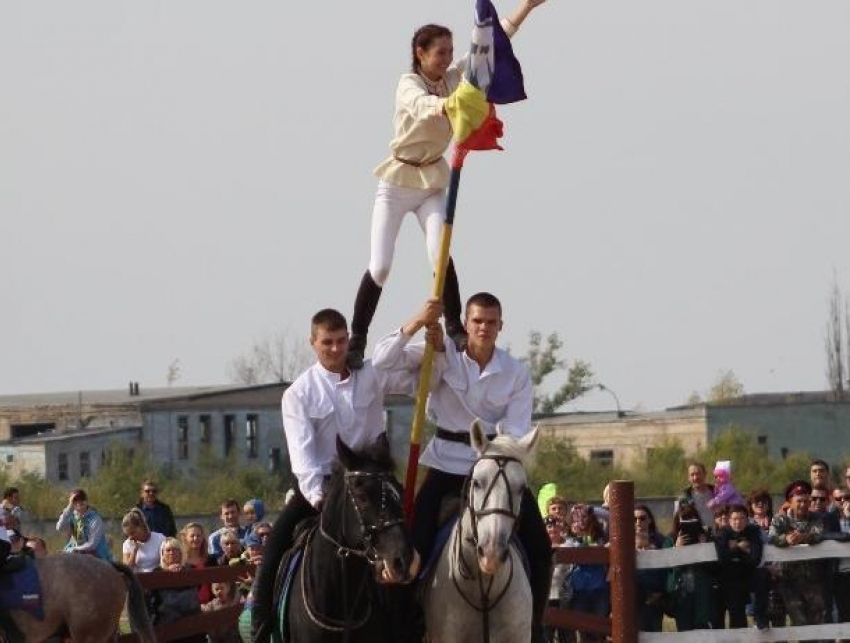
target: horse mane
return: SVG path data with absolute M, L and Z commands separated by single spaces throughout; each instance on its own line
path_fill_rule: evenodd
M 391 456 L 389 449 L 385 449 L 380 445 L 375 443 L 369 445 L 363 449 L 355 451 L 357 458 L 363 461 L 366 466 L 362 469 L 369 471 L 392 472 L 395 470 L 395 463 Z M 333 491 L 337 491 L 342 485 L 345 469 L 342 463 L 337 459 L 332 466 L 331 478 L 328 485 L 328 495 L 331 495 Z
M 520 461 L 526 471 L 530 470 L 534 463 L 534 449 L 528 450 L 521 446 L 513 436 L 500 433 L 490 441 L 485 451 L 485 455 L 501 455 L 514 458 Z

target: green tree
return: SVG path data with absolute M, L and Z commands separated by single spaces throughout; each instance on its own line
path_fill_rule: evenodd
M 570 365 L 558 356 L 563 344 L 557 333 L 550 334 L 544 342 L 542 334 L 538 331 L 530 331 L 529 336 L 529 346 L 526 357 L 521 359 L 529 369 L 534 389 L 533 412 L 550 413 L 582 395 L 593 387 L 593 373 L 589 363 L 577 359 Z M 551 394 L 540 393 L 541 385 L 546 377 L 556 371 L 567 369 L 567 381 Z
M 661 496 L 678 495 L 687 484 L 685 475 L 687 459 L 684 448 L 678 440 L 668 439 L 661 444 L 645 450 L 643 456 L 630 467 L 626 475 L 635 482 L 635 493 L 639 496 Z
M 558 487 L 558 493 L 571 499 L 591 500 L 601 498 L 603 489 L 610 480 L 620 478 L 624 473 L 619 467 L 603 467 L 590 462 L 579 454 L 572 441 L 560 439 L 550 436 L 544 436 L 539 439 L 534 466 L 530 472 L 529 479 L 532 489 L 536 490 L 548 482 L 555 482 Z

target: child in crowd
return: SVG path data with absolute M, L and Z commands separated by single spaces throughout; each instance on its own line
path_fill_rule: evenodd
M 571 585 L 569 581 L 569 575 L 573 568 L 572 564 L 554 563 L 548 605 L 552 607 L 566 607 L 571 597 Z M 566 523 L 566 511 L 563 516 L 558 513 L 551 513 L 545 517 L 544 521 L 553 551 L 566 545 L 566 539 L 569 532 Z M 569 643 L 574 640 L 575 635 L 572 631 L 552 626 L 544 626 L 544 634 L 548 643 Z
M 236 588 L 236 584 L 232 582 L 212 583 L 212 589 L 213 599 L 208 603 L 201 606 L 201 609 L 206 612 L 219 610 L 239 604 L 239 595 Z M 207 643 L 241 643 L 238 626 L 233 626 L 220 631 L 208 633 L 207 638 Z
M 265 511 L 264 504 L 261 499 L 254 498 L 246 502 L 243 507 L 245 537 L 254 531 L 261 522 L 265 516 Z
M 752 585 L 755 571 L 761 561 L 762 549 L 762 538 L 759 527 L 749 523 L 749 513 L 744 505 L 732 505 L 729 509 L 729 525 L 719 531 L 715 540 L 720 566 L 720 601 L 721 617 L 728 611 L 730 628 L 743 628 L 747 626 L 746 605 L 749 599 L 749 590 Z

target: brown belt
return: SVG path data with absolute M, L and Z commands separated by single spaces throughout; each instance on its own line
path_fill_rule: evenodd
M 431 160 L 420 162 L 413 161 L 401 158 L 395 155 L 394 154 L 394 159 L 404 164 L 419 168 L 429 166 L 436 163 L 443 158 L 441 156 Z

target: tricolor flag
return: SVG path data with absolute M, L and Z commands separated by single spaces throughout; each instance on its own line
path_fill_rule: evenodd
M 502 122 L 496 117 L 494 105 L 515 102 L 526 98 L 520 64 L 514 56 L 510 42 L 499 21 L 497 13 L 490 0 L 476 0 L 474 27 L 471 46 L 466 63 L 463 81 L 446 101 L 446 112 L 452 124 L 457 147 L 468 150 L 502 149 L 496 140 L 503 135 Z

